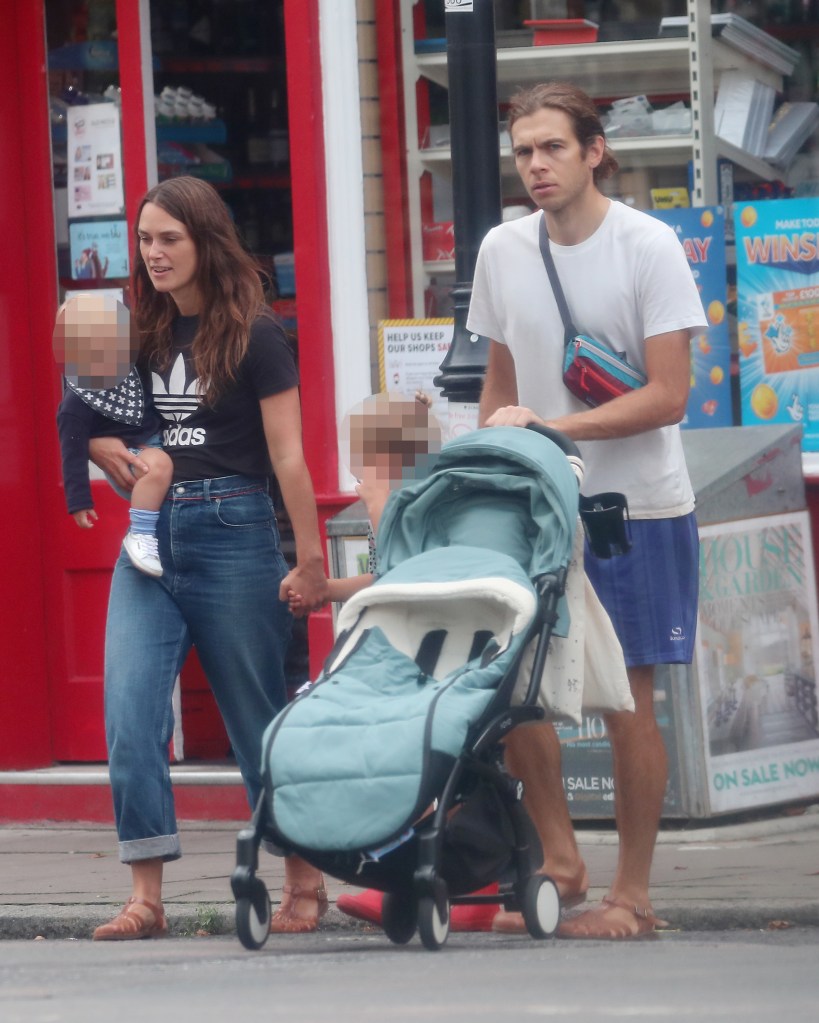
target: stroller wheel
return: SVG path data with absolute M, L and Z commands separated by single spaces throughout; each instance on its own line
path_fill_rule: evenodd
M 271 901 L 265 884 L 259 878 L 253 878 L 250 895 L 243 895 L 236 900 L 235 920 L 238 936 L 244 947 L 251 950 L 259 950 L 265 943 L 270 933 L 271 909 Z
M 389 940 L 396 944 L 406 944 L 411 940 L 415 932 L 417 919 L 415 900 L 411 895 L 393 893 L 386 893 L 382 905 L 382 927 Z
M 444 915 L 440 914 L 434 898 L 430 896 L 424 896 L 418 902 L 418 927 L 422 943 L 428 950 L 435 951 L 439 950 L 446 941 L 449 933 L 450 918 L 448 901 L 445 902 Z
M 542 875 L 534 875 L 526 881 L 521 900 L 521 912 L 528 931 L 531 936 L 538 939 L 552 937 L 557 929 L 560 917 L 560 901 L 557 887 L 551 879 Z

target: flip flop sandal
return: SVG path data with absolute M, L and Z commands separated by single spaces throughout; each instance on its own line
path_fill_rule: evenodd
M 604 897 L 601 901 L 601 905 L 585 911 L 561 923 L 556 931 L 559 938 L 586 940 L 630 940 L 652 935 L 656 930 L 668 927 L 668 922 L 658 918 L 650 907 L 640 907 L 635 904 L 610 897 Z M 606 926 L 605 919 L 607 912 L 611 908 L 623 911 L 631 915 L 636 922 L 636 928 L 622 934 L 622 925 L 611 923 Z

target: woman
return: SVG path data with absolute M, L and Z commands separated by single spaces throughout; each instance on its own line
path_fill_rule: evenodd
M 132 868 L 132 896 L 118 916 L 95 930 L 94 940 L 124 940 L 163 936 L 168 930 L 160 896 L 164 863 L 181 856 L 168 764 L 168 747 L 173 725 L 170 693 L 191 645 L 195 647 L 219 706 L 253 807 L 261 792 L 261 733 L 286 701 L 283 662 L 292 620 L 285 600 L 290 589 L 302 594 L 306 612 L 325 602 L 327 590 L 314 494 L 303 454 L 296 368 L 283 333 L 265 306 L 258 267 L 242 247 L 226 207 L 211 185 L 191 177 L 178 177 L 154 186 L 141 201 L 136 219 L 132 311 L 141 340 L 140 362 L 152 375 L 155 405 L 165 421 L 163 444 L 174 464 L 173 481 L 161 511 L 158 532 L 162 579 L 149 578 L 136 570 L 122 553 L 114 569 L 106 630 L 105 711 L 110 773 L 121 860 Z M 328 905 L 320 872 L 296 857 L 287 857 L 284 901 L 270 924 L 273 931 L 312 931 Z M 126 488 L 146 469 L 115 437 L 93 441 L 91 457 Z M 267 484 L 273 470 L 295 533 L 297 567 L 287 573 Z

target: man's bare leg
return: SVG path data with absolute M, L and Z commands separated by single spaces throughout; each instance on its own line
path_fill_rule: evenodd
M 562 898 L 577 902 L 583 898 L 588 887 L 588 876 L 577 845 L 563 787 L 559 741 L 552 724 L 538 723 L 520 727 L 511 732 L 506 740 L 505 764 L 510 774 L 524 782 L 524 804 L 538 833 L 544 851 L 545 863 L 543 870 L 556 881 Z M 492 929 L 513 932 L 526 932 L 521 914 L 501 910 L 495 917 Z
M 654 713 L 654 666 L 640 666 L 627 669 L 635 704 L 635 713 L 624 712 L 608 715 L 606 721 L 612 749 L 615 792 L 615 810 L 619 841 L 617 869 L 605 903 L 561 924 L 559 934 L 564 937 L 609 938 L 632 937 L 653 929 L 649 891 L 650 871 L 662 810 L 668 771 L 666 750 Z

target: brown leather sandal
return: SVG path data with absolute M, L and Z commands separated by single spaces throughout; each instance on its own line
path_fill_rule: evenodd
M 282 904 L 270 920 L 270 933 L 309 933 L 317 930 L 318 922 L 327 912 L 329 904 L 323 881 L 317 888 L 305 888 L 298 884 L 288 885 L 283 885 L 283 895 L 288 897 L 286 904 Z M 300 900 L 316 903 L 316 917 L 302 917 L 295 914 L 296 903 Z
M 595 940 L 629 940 L 650 936 L 657 930 L 667 928 L 669 924 L 655 915 L 651 906 L 641 907 L 627 901 L 607 896 L 601 900 L 601 904 L 562 922 L 558 928 L 557 935 L 561 938 Z M 619 920 L 611 918 L 611 909 L 622 911 L 630 916 L 626 922 L 622 922 L 622 913 Z
M 162 907 L 143 899 L 132 896 L 118 915 L 112 920 L 96 928 L 93 934 L 93 941 L 119 941 L 166 937 L 168 933 L 167 921 Z M 146 907 L 151 912 L 151 919 L 147 919 L 134 909 L 134 904 Z

